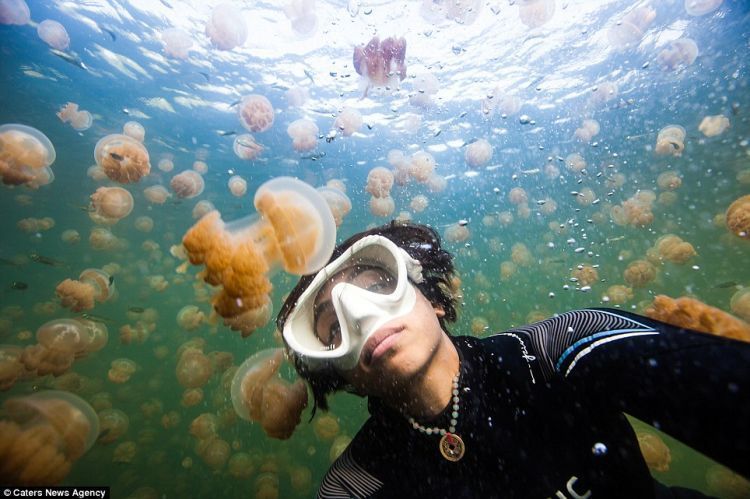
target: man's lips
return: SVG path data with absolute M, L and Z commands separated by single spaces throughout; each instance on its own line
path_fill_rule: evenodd
M 396 338 L 389 340 L 389 338 L 400 333 L 404 330 L 404 326 L 393 326 L 379 329 L 369 338 L 365 344 L 361 355 L 365 365 L 368 366 L 372 363 L 373 359 L 378 357 L 387 350 L 395 339 Z

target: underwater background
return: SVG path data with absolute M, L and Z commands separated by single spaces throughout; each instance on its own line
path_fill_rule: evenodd
M 55 148 L 52 183 L 0 186 L 0 373 L 2 401 L 49 389 L 76 393 L 99 413 L 100 436 L 63 474 L 62 484 L 112 485 L 113 497 L 207 496 L 308 497 L 367 416 L 365 401 L 344 393 L 333 397 L 329 413 L 305 411 L 294 434 L 286 440 L 269 439 L 259 424 L 236 416 L 229 387 L 237 366 L 257 352 L 281 345 L 273 320 L 243 338 L 212 314 L 211 288 L 200 279 L 201 266 L 186 266 L 178 245 L 195 220 L 195 203 L 209 200 L 227 223 L 256 213 L 252 196 L 265 181 L 291 175 L 313 186 L 343 187 L 351 205 L 337 230 L 337 240 L 398 217 L 435 226 L 456 259 L 463 305 L 451 333 L 483 336 L 581 307 L 615 306 L 645 314 L 656 295 L 689 296 L 750 322 L 750 241 L 726 228 L 725 213 L 735 200 L 750 194 L 749 80 L 750 4 L 742 0 L 583 1 L 573 0 L 248 1 L 231 4 L 148 0 L 0 1 L 0 125 L 23 124 L 42 132 Z M 656 479 L 722 497 L 750 497 L 750 483 L 644 423 L 633 422 L 644 438 L 648 462 Z M 82 317 L 106 327 L 109 339 L 100 350 L 79 356 L 65 371 L 42 375 L 31 370 L 5 375 L 19 362 L 20 350 L 37 344 L 36 330 L 51 320 Z M 133 183 L 115 182 L 95 167 L 95 145 L 133 120 L 143 126 L 151 171 Z M 90 267 L 111 275 L 112 296 L 83 311 L 64 307 L 57 286 Z M 379 79 L 352 60 L 355 47 L 364 47 L 375 36 L 405 38 L 404 68 Z M 133 197 L 133 211 L 120 220 L 96 220 L 91 195 L 101 186 L 125 188 Z M 240 117 L 248 95 L 263 95 L 273 107 L 273 123 L 266 131 L 249 128 Z M 183 381 L 180 361 L 186 347 L 204 353 L 211 365 L 202 383 Z M 279 269 L 271 275 L 273 317 L 298 278 Z M 205 189 L 187 198 L 172 186 L 175 174 L 200 169 Z M 312 144 L 294 147 L 287 127 L 300 118 L 315 123 Z M 78 131 L 57 116 L 70 101 L 92 116 Z M 248 132 L 263 149 L 253 160 L 235 154 L 237 138 Z M 39 27 L 46 18 L 61 23 L 70 41 L 55 27 L 50 34 Z M 356 115 L 351 133 L 334 120 L 343 114 Z M 246 181 L 246 192 L 230 190 L 228 182 L 236 174 Z M 174 47 L 166 31 L 175 27 L 186 46 Z M 111 374 L 123 361 L 134 372 L 122 378 Z M 205 420 L 213 422 L 210 438 L 196 436 Z M 164 199 L 144 191 L 159 184 L 167 190 Z M 394 203 L 370 205 L 374 193 Z M 676 246 L 663 244 L 669 234 L 680 238 Z M 293 381 L 291 368 L 283 366 L 281 376 Z

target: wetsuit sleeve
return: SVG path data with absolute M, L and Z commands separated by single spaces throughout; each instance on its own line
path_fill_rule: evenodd
M 519 337 L 529 346 L 528 355 L 546 380 L 561 377 L 582 391 L 585 395 L 610 404 L 660 429 L 745 476 L 750 476 L 750 433 L 747 422 L 750 418 L 750 344 L 721 337 L 687 330 L 634 314 L 612 309 L 589 309 L 568 312 L 553 318 L 506 332 Z
M 362 466 L 357 462 L 352 454 L 352 449 L 350 445 L 333 464 L 324 477 L 318 492 L 318 498 L 334 499 L 345 498 L 361 498 L 375 496 L 384 484 Z

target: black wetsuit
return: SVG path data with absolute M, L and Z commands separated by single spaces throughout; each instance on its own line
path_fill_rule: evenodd
M 449 462 L 439 454 L 439 435 L 426 435 L 412 428 L 403 415 L 370 398 L 370 418 L 326 475 L 319 491 L 320 497 L 457 498 L 607 498 L 694 497 L 684 488 L 681 495 L 655 484 L 642 457 L 634 432 L 622 410 L 664 431 L 745 476 L 750 476 L 750 344 L 693 332 L 619 310 L 595 309 L 572 311 L 544 321 L 484 338 L 452 337 L 461 359 L 459 419 L 455 431 L 465 442 L 465 454 L 459 462 Z M 429 425 L 447 429 L 450 410 Z

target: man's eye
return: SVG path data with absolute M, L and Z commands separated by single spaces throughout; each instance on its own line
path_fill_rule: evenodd
M 341 334 L 340 329 L 340 325 L 337 321 L 330 329 L 326 347 L 327 350 L 333 350 L 337 346 L 340 335 Z

